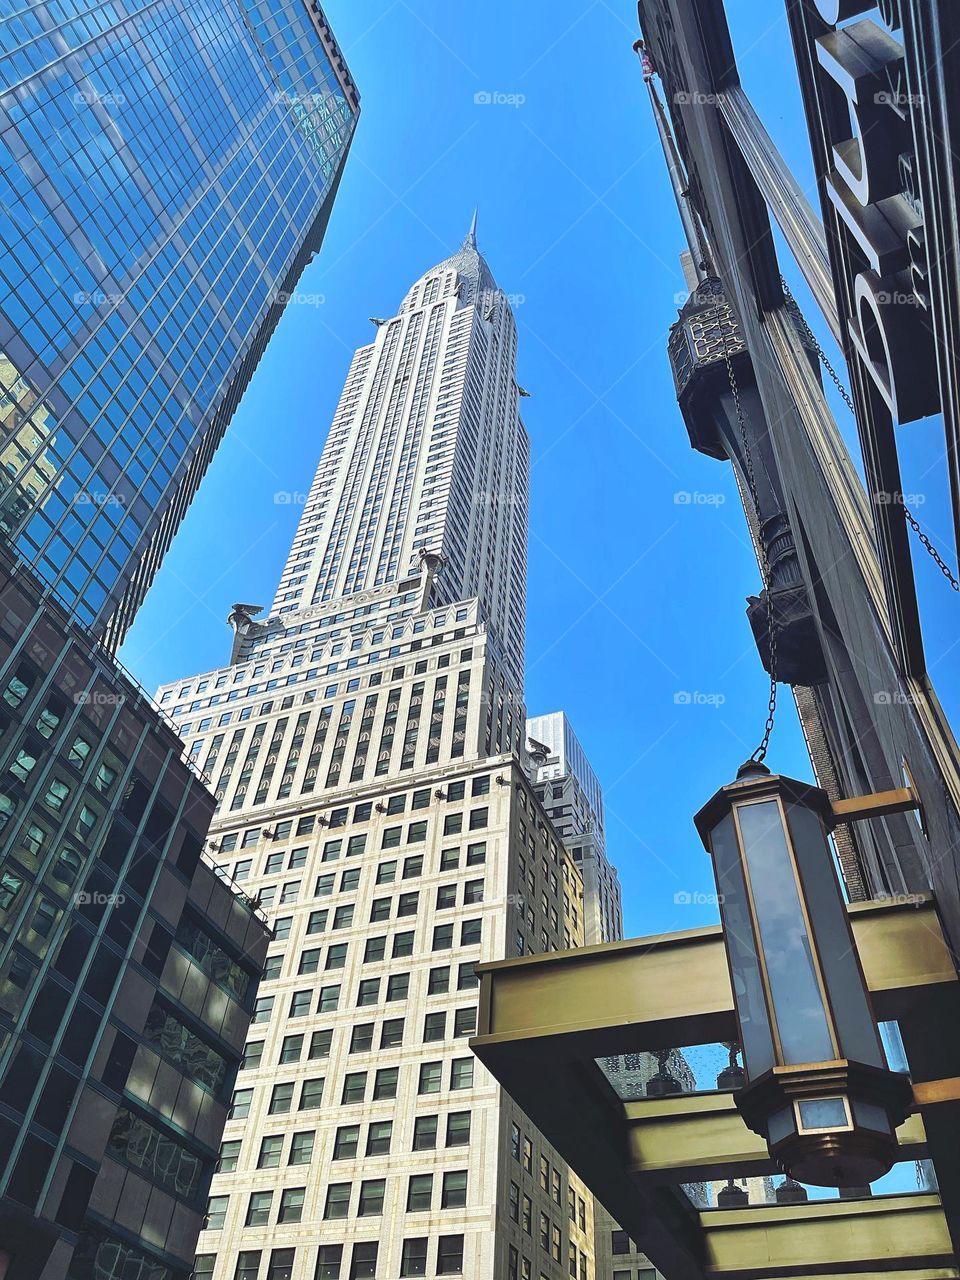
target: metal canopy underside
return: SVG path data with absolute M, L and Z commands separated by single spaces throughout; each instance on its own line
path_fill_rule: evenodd
M 742 1209 L 697 1211 L 679 1189 L 679 1183 L 774 1173 L 764 1143 L 745 1127 L 728 1092 L 689 1094 L 622 1102 L 593 1059 L 609 1055 L 735 1039 L 737 1031 L 721 931 L 714 927 L 478 966 L 482 981 L 479 1034 L 470 1044 L 476 1054 L 668 1280 L 784 1280 L 788 1277 L 824 1280 L 855 1275 L 932 1280 L 959 1276 L 949 1225 L 936 1194 L 903 1195 L 791 1205 L 759 1205 Z M 910 1025 L 916 1009 L 953 1011 L 960 984 L 931 899 L 917 905 L 859 904 L 850 908 L 855 938 L 878 1018 Z M 913 1114 L 898 1132 L 904 1161 L 927 1155 L 923 1118 Z M 937 1126 L 954 1133 L 957 1103 L 936 1106 Z M 954 1175 L 938 1158 L 937 1170 L 944 1188 Z M 936 1035 L 937 1020 L 927 1020 L 928 1034 Z M 952 1146 L 960 1154 L 960 1133 Z

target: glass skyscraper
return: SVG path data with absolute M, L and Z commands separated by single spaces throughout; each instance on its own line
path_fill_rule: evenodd
M 114 648 L 129 626 L 305 264 L 319 247 L 358 115 L 359 96 L 316 0 L 128 0 L 124 6 L 92 0 L 7 0 L 0 26 L 0 529 L 21 557 L 48 579 L 78 618 Z

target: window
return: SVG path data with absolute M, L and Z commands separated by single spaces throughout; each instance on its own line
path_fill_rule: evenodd
M 416 914 L 418 906 L 419 891 L 411 891 L 400 894 L 398 901 L 397 913 L 398 917 L 404 917 Z
M 386 935 L 371 937 L 366 940 L 364 952 L 364 963 L 368 963 L 381 961 L 385 958 L 386 944 Z
M 472 866 L 481 865 L 485 863 L 486 859 L 486 842 L 468 844 L 466 852 L 466 866 Z
M 293 1134 L 288 1164 L 293 1165 L 309 1164 L 312 1158 L 315 1136 L 313 1131 L 300 1131 Z
M 325 966 L 325 971 L 338 970 L 344 968 L 348 950 L 348 944 L 344 943 L 332 944 L 328 949 Z
M 474 1082 L 474 1057 L 469 1057 L 455 1059 L 451 1062 L 450 1083 L 451 1090 L 471 1088 Z
M 481 879 L 467 881 L 464 885 L 464 905 L 478 904 L 483 902 L 484 892 L 484 881 Z M 480 920 L 475 923 L 479 926 Z M 479 927 L 478 929 L 478 941 L 479 939 Z
M 413 1147 L 413 1151 L 432 1150 L 436 1148 L 438 1132 L 438 1115 L 428 1115 L 415 1117 Z
M 245 1227 L 264 1225 L 268 1224 L 273 1196 L 272 1191 L 259 1191 L 250 1194 L 245 1222 Z
M 440 1093 L 442 1085 L 442 1065 L 440 1061 L 421 1063 L 419 1071 L 418 1094 L 424 1094 Z
M 430 791 L 428 788 L 414 791 L 411 798 L 411 808 L 415 810 L 429 807 L 430 799 Z
M 392 1135 L 392 1121 L 379 1121 L 369 1124 L 366 1148 L 366 1156 L 389 1154 Z
M 440 869 L 442 871 L 457 869 L 459 865 L 459 850 L 455 849 L 448 849 L 441 852 Z
M 349 1280 L 375 1280 L 378 1252 L 378 1242 L 366 1242 L 354 1244 Z
M 426 1275 L 428 1240 L 425 1236 L 421 1238 L 407 1239 L 403 1241 L 402 1249 L 400 1275 L 402 1277 L 421 1277 Z
M 380 1045 L 381 1049 L 396 1047 L 402 1045 L 404 1028 L 404 1018 L 399 1018 L 385 1020 L 382 1027 Z
M 470 947 L 475 946 L 480 942 L 481 930 L 483 927 L 483 920 L 463 920 L 460 929 L 460 945 L 463 947 Z
M 519 1127 L 516 1123 L 511 1123 L 511 1154 L 515 1160 L 520 1161 L 521 1131 Z
M 306 863 L 308 850 L 306 846 L 302 846 L 291 851 L 288 863 L 288 869 L 298 869 L 304 867 Z
M 270 875 L 282 871 L 284 856 L 282 852 L 268 854 L 264 869 L 264 874 Z
M 443 993 L 448 992 L 449 984 L 450 970 L 449 966 L 443 966 L 434 968 L 429 971 L 428 986 L 428 995 Z
M 245 1118 L 249 1116 L 254 1090 L 250 1089 L 239 1089 L 234 1091 L 228 1118 L 232 1119 Z
M 437 893 L 436 906 L 438 910 L 450 909 L 456 906 L 457 892 L 457 888 L 455 884 L 438 886 Z
M 362 979 L 359 985 L 358 991 L 357 1006 L 361 1007 L 378 1004 L 379 996 L 380 978 Z
M 395 1067 L 379 1069 L 376 1073 L 373 1091 L 374 1100 L 395 1098 L 397 1094 L 399 1068 Z
M 357 1024 L 352 1028 L 350 1046 L 350 1053 L 371 1051 L 373 1045 L 374 1023 L 369 1023 Z
M 395 827 L 385 828 L 382 834 L 381 848 L 385 849 L 399 847 L 401 842 L 402 828 L 398 826 Z
M 446 799 L 449 801 L 459 801 L 464 799 L 465 795 L 465 781 L 457 781 L 449 784 L 447 788 Z
M 329 896 L 334 893 L 335 877 L 331 872 L 318 877 L 315 887 L 315 896 Z
M 334 930 L 352 926 L 354 914 L 354 904 L 345 904 L 337 907 L 334 914 L 333 925 Z
M 289 1188 L 282 1191 L 277 1219 L 278 1223 L 295 1222 L 301 1221 L 305 1196 L 305 1187 Z
M 471 1117 L 469 1111 L 449 1113 L 447 1117 L 446 1146 L 449 1147 L 468 1144 L 470 1137 Z
M 301 952 L 298 969 L 298 975 L 312 974 L 318 972 L 321 953 L 321 948 L 310 948 Z
M 361 1072 L 347 1073 L 344 1077 L 342 1096 L 341 1100 L 343 1104 L 362 1103 L 365 1099 L 367 1072 Z
M 355 891 L 359 887 L 361 876 L 361 868 L 352 868 L 345 871 L 341 874 L 340 889 L 341 892 L 348 892 Z
M 319 1108 L 322 1101 L 324 1082 L 324 1078 L 313 1078 L 304 1080 L 301 1091 L 299 1110 L 301 1111 Z
M 274 1085 L 269 1106 L 269 1114 L 284 1114 L 290 1111 L 292 1103 L 294 1088 L 293 1082 Z
M 613 1230 L 611 1233 L 611 1252 L 615 1255 L 623 1255 L 631 1252 L 630 1240 L 626 1232 L 619 1230 Z
M 206 1222 L 206 1230 L 219 1230 L 223 1228 L 229 1201 L 229 1196 L 210 1196 L 207 1203 Z
M 359 1142 L 360 1126 L 355 1124 L 350 1126 L 340 1126 L 336 1131 L 333 1153 L 333 1160 L 351 1159 L 356 1156 Z
M 418 843 L 422 842 L 426 839 L 427 829 L 427 820 L 421 820 L 412 823 L 408 826 L 407 835 L 407 843 Z
M 427 1014 L 425 1018 L 423 1038 L 424 1042 L 442 1041 L 445 1037 L 446 1027 L 446 1011 L 440 1011 Z
M 318 1003 L 317 1012 L 331 1012 L 336 1010 L 338 1006 L 341 989 L 339 984 L 337 985 L 325 986 L 321 988 Z
M 472 780 L 471 794 L 475 797 L 489 794 L 490 788 L 490 778 L 489 775 L 480 777 Z
M 422 874 L 423 866 L 423 856 L 420 855 L 404 858 L 403 869 L 403 878 L 406 879 L 418 877 Z
M 275 980 L 281 976 L 283 957 L 282 955 L 273 956 L 267 957 L 264 968 L 263 981 Z
M 328 1186 L 324 1212 L 324 1220 L 343 1219 L 348 1216 L 351 1196 L 351 1183 L 332 1183 Z
M 454 1016 L 454 1037 L 472 1036 L 476 1030 L 476 1022 L 477 1012 L 475 1007 L 456 1009 Z
M 295 1018 L 307 1016 L 310 1012 L 312 997 L 312 991 L 308 989 L 297 991 L 292 993 L 290 1002 L 289 1015 L 290 1018 Z
M 308 935 L 322 932 L 326 927 L 329 913 L 327 909 L 315 910 L 309 914 L 306 932 Z
M 409 987 L 409 973 L 402 973 L 400 974 L 393 974 L 388 977 L 386 997 L 386 1001 L 395 1001 L 407 998 Z
M 279 902 L 281 905 L 296 902 L 298 898 L 301 882 L 299 881 L 286 882 L 282 887 Z
M 266 1280 L 291 1280 L 296 1249 L 290 1248 L 271 1250 Z M 284 1196 L 295 1194 L 292 1192 L 284 1192 Z M 299 1221 L 299 1218 L 290 1218 L 289 1221 Z M 281 1203 L 281 1215 L 284 1210 Z
M 274 940 L 283 940 L 290 937 L 293 916 L 278 917 L 274 922 L 273 935 Z M 241 878 L 235 875 L 235 879 Z
M 450 949 L 453 944 L 453 931 L 454 927 L 452 923 L 435 926 L 433 931 L 432 950 L 435 951 Z
M 241 1066 L 241 1070 L 248 1070 L 257 1069 L 261 1064 L 264 1045 L 264 1041 L 248 1042 L 244 1047 L 244 1053 Z
M 358 1216 L 376 1216 L 382 1214 L 385 1194 L 385 1179 L 374 1179 L 361 1181 L 358 1211 Z
M 378 864 L 376 882 L 377 885 L 387 884 L 395 882 L 396 879 L 397 863 L 396 859 Z
M 283 1135 L 269 1135 L 262 1139 L 257 1165 L 257 1169 L 265 1169 L 276 1168 L 280 1166 L 284 1139 Z
M 459 965 L 458 970 L 458 990 L 476 989 L 479 985 L 479 980 L 475 971 L 475 962 L 467 962 Z
M 328 1058 L 330 1052 L 333 1032 L 331 1028 L 312 1032 L 308 1055 L 310 1059 Z
M 463 817 L 462 813 L 457 813 L 453 814 L 447 814 L 444 819 L 443 835 L 456 834 L 461 832 L 463 828 Z
M 373 900 L 371 909 L 370 922 L 381 922 L 390 919 L 390 898 L 380 898 Z
M 433 1175 L 428 1173 L 411 1175 L 408 1183 L 407 1212 L 425 1212 L 430 1210 L 432 1206 L 432 1197 Z
M 522 1163 L 524 1168 L 527 1172 L 532 1174 L 533 1170 L 533 1149 L 532 1140 L 524 1135 L 523 1140 L 523 1146 Z
M 267 1022 L 271 1015 L 275 999 L 272 995 L 267 997 L 258 997 L 255 1003 L 252 1021 L 254 1024 Z
M 241 1140 L 223 1141 L 220 1146 L 219 1159 L 215 1171 L 224 1173 L 236 1171 L 239 1155 L 242 1144 Z
M 315 1280 L 340 1280 L 341 1276 L 342 1250 L 344 1246 L 339 1245 L 321 1245 L 318 1254 Z
M 441 1209 L 465 1207 L 467 1200 L 467 1170 L 457 1170 L 444 1172 L 441 1195 Z
M 437 1275 L 461 1274 L 463 1270 L 464 1235 L 439 1236 L 437 1256 Z

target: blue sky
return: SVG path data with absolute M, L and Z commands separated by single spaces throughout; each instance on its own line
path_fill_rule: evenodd
M 681 234 L 632 44 L 637 34 L 632 0 L 556 0 L 550 5 L 490 0 L 481 6 L 424 0 L 325 0 L 325 9 L 364 97 L 359 130 L 322 253 L 301 280 L 300 294 L 315 297 L 289 307 L 120 656 L 146 687 L 223 663 L 230 647 L 225 618 L 234 600 L 269 603 L 300 508 L 275 504 L 275 492 L 308 488 L 353 350 L 373 334 L 368 317 L 393 314 L 411 281 L 458 246 L 479 203 L 479 242 L 503 290 L 516 296 L 525 419 L 532 441 L 527 697 L 530 713 L 566 709 L 606 790 L 608 851 L 621 870 L 627 936 L 694 927 L 716 918 L 712 906 L 676 904 L 676 893 L 712 893 L 710 866 L 693 829 L 692 815 L 753 748 L 762 730 L 767 688 L 743 609 L 760 584 L 730 468 L 691 451 L 677 407 L 664 347 L 684 285 L 678 262 Z M 811 165 L 783 8 L 763 0 L 743 0 L 730 7 L 744 84 L 805 188 L 812 189 Z M 906 490 L 922 493 L 921 518 L 951 561 L 940 423 L 933 420 L 902 429 Z M 917 562 L 932 676 L 949 712 L 960 698 L 955 659 L 957 601 L 931 564 Z M 776 770 L 811 776 L 789 694 L 784 690 L 769 762 Z M 785 253 L 784 267 L 812 324 L 824 333 Z M 477 102 L 477 94 L 505 95 L 511 102 Z

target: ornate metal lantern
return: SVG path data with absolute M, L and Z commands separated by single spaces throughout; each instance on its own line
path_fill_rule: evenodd
M 739 770 L 737 781 L 721 789 L 696 816 L 696 826 L 713 861 L 745 1070 L 745 1084 L 735 1098 L 748 1127 L 766 1139 L 771 1153 L 788 1175 L 804 1183 L 837 1187 L 862 1186 L 887 1172 L 896 1159 L 896 1130 L 912 1103 L 908 1078 L 888 1069 L 826 836 L 833 817 L 830 799 L 823 790 L 770 772 L 752 760 Z

